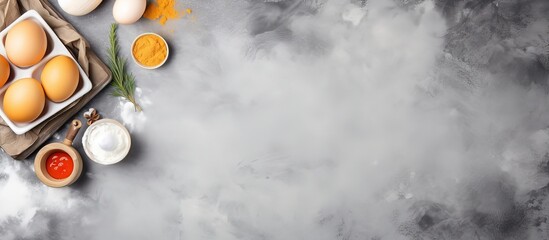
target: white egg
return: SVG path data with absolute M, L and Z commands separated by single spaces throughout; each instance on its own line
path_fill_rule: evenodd
M 89 13 L 98 7 L 102 0 L 58 0 L 59 6 L 67 13 L 74 16 L 81 16 L 85 15 Z
M 146 8 L 147 0 L 116 0 L 113 7 L 113 16 L 118 23 L 123 24 L 130 24 L 134 23 L 139 20 L 142 16 Z

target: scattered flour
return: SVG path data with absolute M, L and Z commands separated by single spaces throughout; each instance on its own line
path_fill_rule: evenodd
M 131 132 L 138 131 L 143 128 L 144 123 L 146 122 L 147 118 L 145 114 L 147 106 L 150 106 L 152 102 L 148 98 L 143 96 L 143 92 L 141 88 L 136 88 L 135 96 L 140 100 L 139 103 L 143 108 L 144 110 L 140 112 L 136 112 L 134 107 L 132 103 L 125 100 L 121 99 L 120 103 L 121 111 L 120 115 L 123 123 L 128 129 Z

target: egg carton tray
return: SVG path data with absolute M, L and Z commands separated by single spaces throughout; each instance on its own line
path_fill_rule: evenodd
M 19 135 L 24 134 L 51 117 L 83 96 L 92 89 L 92 83 L 87 75 L 70 52 L 61 41 L 55 33 L 37 11 L 29 10 L 2 31 L 0 33 L 0 54 L 6 58 L 10 63 L 11 73 L 7 82 L 0 90 L 0 115 L 13 132 Z M 17 123 L 10 120 L 5 113 L 3 105 L 4 97 L 6 91 L 9 86 L 18 80 L 24 78 L 33 78 L 40 81 L 40 76 L 43 69 L 47 62 L 53 58 L 60 55 L 68 56 L 76 63 L 80 74 L 79 84 L 73 95 L 65 101 L 58 103 L 53 102 L 46 98 L 46 103 L 41 115 L 32 122 L 24 123 Z M 6 35 L 11 28 L 18 23 L 28 19 L 34 21 L 39 24 L 44 30 L 47 36 L 48 46 L 44 58 L 38 63 L 30 67 L 24 68 L 19 67 L 11 63 L 7 57 L 5 46 Z

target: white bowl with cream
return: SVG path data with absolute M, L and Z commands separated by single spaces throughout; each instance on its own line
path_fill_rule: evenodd
M 122 124 L 115 120 L 109 119 L 102 119 L 95 122 L 87 128 L 82 139 L 82 144 L 86 154 L 91 160 L 97 163 L 105 165 L 109 165 L 117 163 L 123 160 L 129 153 L 131 146 L 131 137 L 127 129 Z

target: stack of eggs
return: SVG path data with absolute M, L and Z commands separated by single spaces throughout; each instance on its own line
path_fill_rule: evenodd
M 26 123 L 31 122 L 38 118 L 44 110 L 46 103 L 46 98 L 53 102 L 58 103 L 65 101 L 73 95 L 78 87 L 80 76 L 78 67 L 74 60 L 69 56 L 59 55 L 52 58 L 44 65 L 40 74 L 32 75 L 34 77 L 39 77 L 40 81 L 34 78 L 25 78 L 15 80 L 7 89 L 4 95 L 3 102 L 3 109 L 7 117 L 12 121 L 18 123 Z M 48 39 L 44 30 L 37 22 L 31 19 L 27 19 L 16 24 L 8 32 L 5 39 L 5 48 L 8 61 L 4 57 L 0 55 L 0 88 L 8 81 L 10 74 L 10 62 L 20 69 L 28 68 L 39 63 L 44 57 L 48 48 Z

